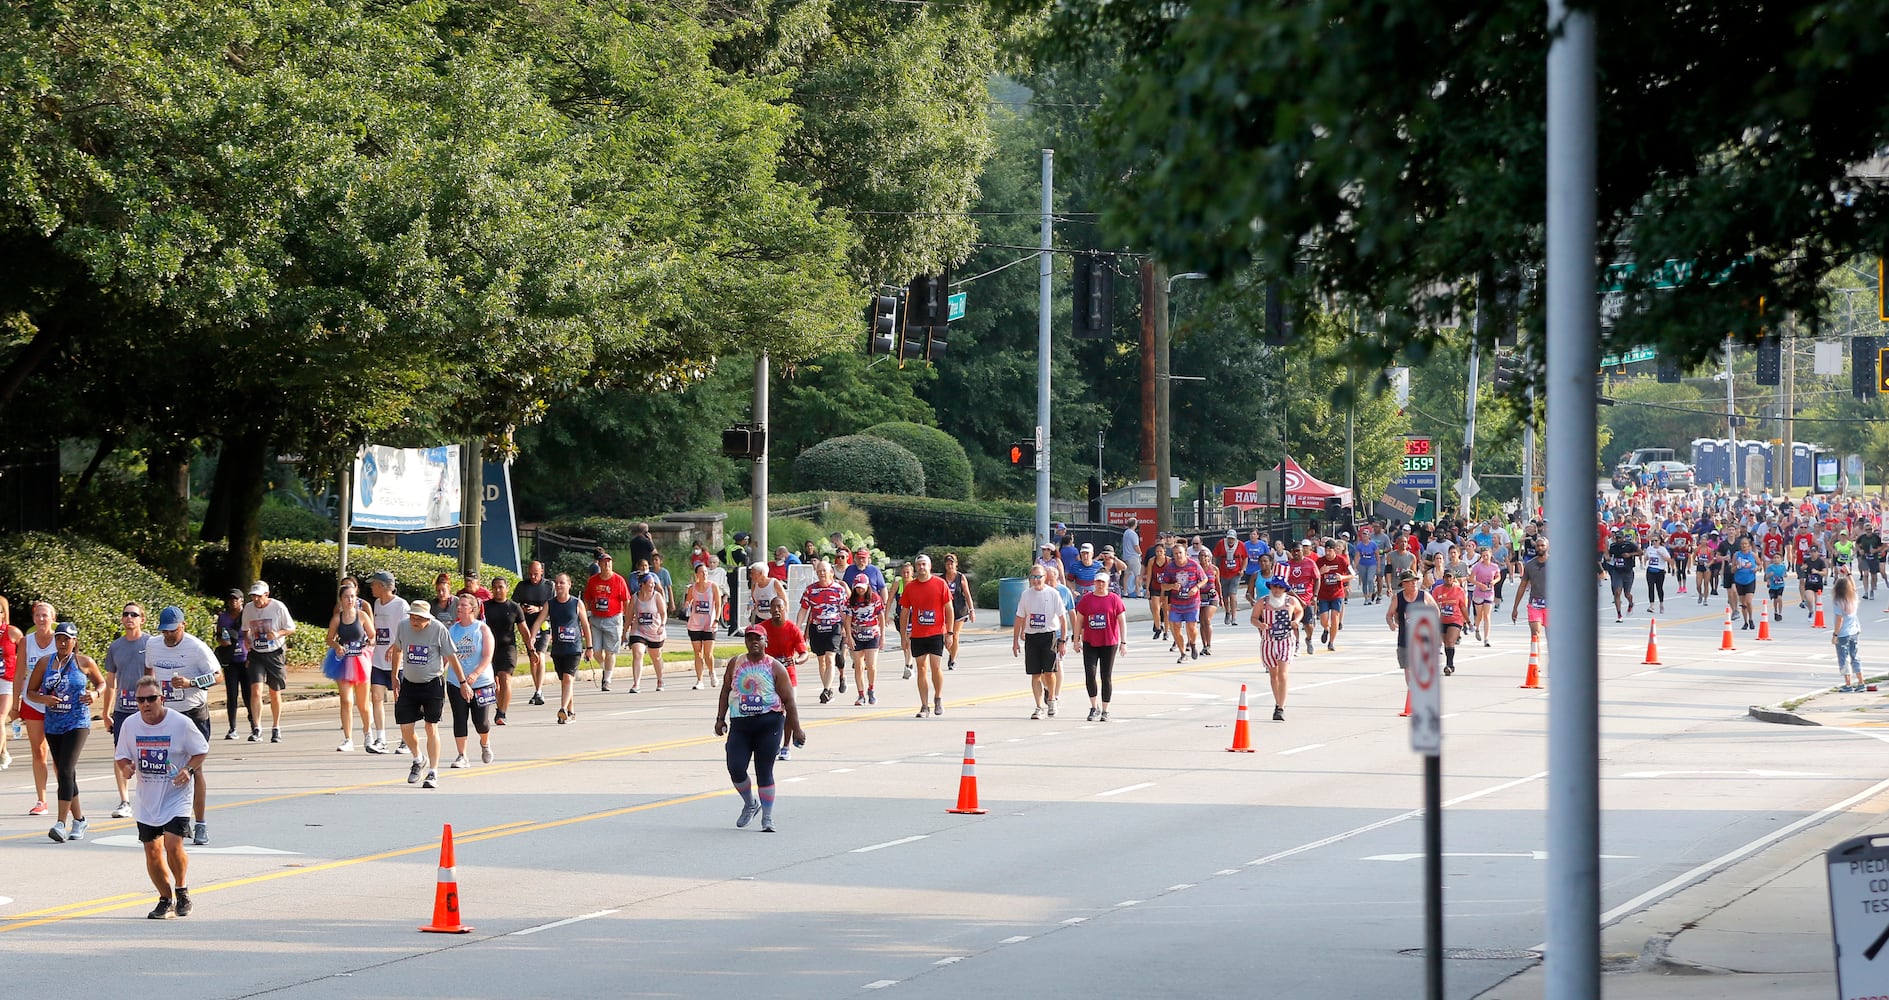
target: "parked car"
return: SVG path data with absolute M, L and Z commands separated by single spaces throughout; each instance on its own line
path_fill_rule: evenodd
M 1650 482 L 1646 477 L 1651 476 L 1650 484 L 1656 488 L 1689 489 L 1695 485 L 1695 469 L 1685 462 L 1673 460 L 1648 462 L 1642 468 L 1642 483 Z M 1660 478 L 1663 473 L 1664 483 Z
M 1638 482 L 1640 472 L 1651 462 L 1676 462 L 1678 457 L 1672 448 L 1641 448 L 1623 455 L 1613 472 L 1612 481 L 1615 488 L 1622 488 L 1629 483 Z

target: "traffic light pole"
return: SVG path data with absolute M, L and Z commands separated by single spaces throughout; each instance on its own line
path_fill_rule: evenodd
M 768 455 L 771 435 L 766 434 L 769 404 L 769 356 L 764 351 L 757 355 L 754 370 L 753 424 L 762 430 L 762 445 L 759 455 L 754 461 L 752 476 L 752 517 L 750 559 L 755 562 L 765 562 L 769 558 L 768 535 Z M 730 572 L 738 570 L 730 566 Z
M 1041 207 L 1039 269 L 1038 385 L 1037 392 L 1035 531 L 1038 543 L 1049 539 L 1050 503 L 1052 307 L 1053 249 L 1053 150 L 1041 150 Z

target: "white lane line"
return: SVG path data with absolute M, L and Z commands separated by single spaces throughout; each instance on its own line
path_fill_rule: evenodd
M 1187 707 L 1182 707 L 1172 710 L 1176 713 L 1184 713 L 1194 711 L 1194 706 L 1189 706 Z
M 1421 809 L 1414 809 L 1387 818 L 1265 856 L 1248 862 L 1247 867 L 1264 865 L 1328 846 L 1423 815 Z M 1501 783 L 1475 792 L 1444 801 L 1441 805 L 1447 807 L 1467 802 L 1539 780 L 1547 776 L 1547 771 L 1540 771 L 1528 776 Z
M 851 768 L 845 768 L 843 767 L 830 769 L 827 773 L 839 774 L 850 773 L 854 772 L 857 769 Z
M 1144 782 L 1096 793 L 1096 797 L 1109 797 L 1151 787 L 1156 783 L 1150 782 Z
M 783 779 L 787 783 L 792 783 L 801 782 L 807 780 L 805 776 L 799 776 Z
M 608 717 L 618 717 L 636 714 L 652 712 L 661 710 L 660 707 L 651 707 L 608 713 Z
M 1222 869 L 1215 872 L 1214 874 L 1218 876 L 1223 876 L 1235 874 L 1239 873 L 1239 869 Z
M 1291 686 L 1290 691 L 1299 692 L 1316 688 L 1357 681 L 1395 675 L 1401 675 L 1402 670 L 1392 670 L 1382 672 L 1354 675 L 1326 680 L 1309 684 Z
M 1088 917 L 1073 917 L 1062 920 L 1061 923 L 1065 925 L 1076 925 L 1087 921 Z
M 1314 743 L 1276 752 L 1279 755 L 1293 755 L 1304 752 L 1325 747 L 1327 744 L 1318 743 Z
M 1179 883 L 1168 887 L 1163 891 L 1170 892 L 1179 891 L 1195 887 L 1194 883 Z
M 929 757 L 935 757 L 944 755 L 943 752 L 930 752 L 923 755 Z
M 618 913 L 619 909 L 606 909 L 586 914 L 563 919 L 511 932 L 511 936 L 524 936 Z
M 1163 716 L 1166 713 L 1162 712 L 1158 712 L 1154 713 L 1150 713 L 1143 717 L 1147 718 L 1154 718 Z
M 928 835 L 916 835 L 851 850 L 849 853 L 866 853 L 928 839 Z
M 1442 719 L 1447 719 L 1454 718 L 1460 715 L 1460 713 L 1447 713 L 1439 717 Z
M 1040 734 L 1046 736 L 1051 736 L 1060 735 L 1063 733 L 1060 731 L 1048 731 Z
M 951 956 L 935 961 L 934 966 L 945 966 L 957 963 L 963 961 L 968 956 Z
M 899 980 L 879 980 L 864 985 L 862 989 L 875 990 L 898 984 Z
M 1031 936 L 1027 935 L 1017 935 L 1005 939 L 999 942 L 999 944 L 1006 945 L 1021 943 L 1030 940 Z
M 1119 908 L 1131 907 L 1140 904 L 1143 900 L 1132 899 L 1119 902 L 1114 905 Z
M 1008 743 L 1022 742 L 1023 738 L 1012 738 L 1005 741 Z
M 895 764 L 901 762 L 899 759 L 894 759 L 890 760 L 885 760 L 877 762 L 880 765 L 886 765 Z
M 3 906 L 12 902 L 13 902 L 12 898 L 8 897 L 0 896 L 0 906 Z

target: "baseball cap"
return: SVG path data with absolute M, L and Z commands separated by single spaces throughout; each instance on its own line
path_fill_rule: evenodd
M 1105 554 L 1114 554 L 1115 550 L 1114 546 L 1110 545 L 1105 545 L 1102 551 Z
M 182 627 L 185 623 L 185 615 L 182 607 L 171 605 L 162 609 L 159 616 L 159 631 L 167 631 L 174 628 Z
M 1267 587 L 1272 588 L 1286 589 L 1288 586 L 1288 582 L 1284 576 L 1274 576 L 1268 580 Z
M 251 596 L 267 595 L 271 592 L 269 586 L 265 581 L 258 580 L 252 584 L 248 591 Z
M 765 627 L 759 623 L 755 623 L 748 626 L 744 631 L 744 636 L 749 635 L 759 635 L 765 637 L 767 634 Z
M 226 598 L 241 600 L 244 595 L 240 589 L 236 588 L 232 588 L 226 592 Z
M 76 638 L 79 633 L 78 627 L 75 622 L 65 621 L 57 624 L 52 632 L 56 637 L 61 635 Z
M 1052 542 L 1046 541 L 1041 544 L 1040 549 L 1045 549 L 1053 551 L 1056 550 L 1056 545 Z
M 1237 530 L 1230 528 L 1225 533 L 1225 538 L 1237 538 Z
M 370 578 L 370 582 L 377 582 L 389 586 L 394 586 L 397 582 L 395 576 L 389 571 L 383 569 L 372 574 Z
M 599 562 L 613 561 L 613 557 L 608 551 L 598 550 L 594 558 Z
M 409 617 L 427 617 L 431 615 L 432 609 L 429 601 L 423 600 L 416 600 L 410 603 L 408 613 Z
M 1092 543 L 1085 543 L 1080 546 L 1079 552 L 1083 553 L 1094 554 L 1094 549 Z

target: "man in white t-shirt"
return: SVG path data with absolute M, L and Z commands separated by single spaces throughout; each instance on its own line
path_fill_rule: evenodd
M 210 647 L 200 639 L 187 633 L 185 615 L 178 605 L 164 607 L 158 618 L 159 635 L 146 644 L 144 654 L 146 673 L 160 682 L 166 708 L 189 718 L 208 739 L 211 725 L 207 689 L 220 680 L 220 668 Z M 200 766 L 194 773 L 193 811 L 194 817 L 192 840 L 194 845 L 208 845 L 206 817 L 207 786 L 203 771 Z
M 382 570 L 371 575 L 369 582 L 373 598 L 372 614 L 375 625 L 375 648 L 370 675 L 371 732 L 364 735 L 364 749 L 371 754 L 383 754 L 388 752 L 385 736 L 385 703 L 388 693 L 394 686 L 393 674 L 394 666 L 389 657 L 395 629 L 407 617 L 408 603 L 397 594 L 395 577 L 390 571 Z M 541 665 L 534 660 L 534 682 L 540 677 Z M 403 743 L 393 748 L 396 754 L 407 751 Z M 542 575 L 542 565 L 534 562 L 538 575 Z
M 190 827 L 190 807 L 194 777 L 207 755 L 208 740 L 185 714 L 165 708 L 163 684 L 154 676 L 139 679 L 136 689 L 137 715 L 127 718 L 117 733 L 115 759 L 118 772 L 128 780 L 137 779 L 134 816 L 149 875 L 160 896 L 156 906 L 148 915 L 151 920 L 190 915 L 192 904 L 187 887 L 187 859 L 183 840 Z
M 1013 619 L 1013 656 L 1023 656 L 1026 673 L 1030 679 L 1035 707 L 1031 719 L 1041 719 L 1044 709 L 1054 716 L 1053 672 L 1062 649 L 1062 628 L 1066 611 L 1064 598 L 1048 585 L 1050 569 L 1042 564 L 1030 567 L 1027 587 L 1019 597 Z
M 1134 598 L 1143 596 L 1138 586 L 1142 565 L 1141 559 L 1142 547 L 1138 527 L 1139 523 L 1138 518 L 1131 517 L 1123 533 L 1121 548 L 1121 556 L 1127 568 L 1124 574 L 1123 584 L 1119 589 L 1126 598 Z
M 248 742 L 257 742 L 261 739 L 254 706 L 263 702 L 263 690 L 267 687 L 272 725 L 270 743 L 282 743 L 280 724 L 282 693 L 286 686 L 286 637 L 296 630 L 296 624 L 285 605 L 273 599 L 267 582 L 258 580 L 249 589 L 250 600 L 241 613 L 241 625 L 249 640 L 248 664 L 252 689 L 252 731 Z

